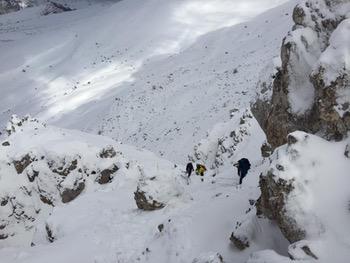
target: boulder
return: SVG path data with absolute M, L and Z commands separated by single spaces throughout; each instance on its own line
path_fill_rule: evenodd
M 62 193 L 61 194 L 62 201 L 63 203 L 67 203 L 73 200 L 78 196 L 79 196 L 84 189 L 85 187 L 85 183 L 83 182 L 78 182 L 80 183 L 76 183 L 76 187 L 72 189 L 63 189 Z
M 153 199 L 153 197 L 149 195 L 138 187 L 136 191 L 135 193 L 134 191 L 134 198 L 136 202 L 137 207 L 142 210 L 148 211 L 152 211 L 161 209 L 165 207 L 165 204 Z
M 102 170 L 100 174 L 101 174 L 98 179 L 98 183 L 101 184 L 106 184 L 111 182 L 112 180 L 112 175 L 120 169 L 115 165 L 112 166 L 112 167 Z
M 246 236 L 238 235 L 237 235 L 233 232 L 231 235 L 230 240 L 234 245 L 234 246 L 240 250 L 243 250 L 249 247 L 250 246 L 248 238 Z

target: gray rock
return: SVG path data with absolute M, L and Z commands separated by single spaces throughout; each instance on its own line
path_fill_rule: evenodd
M 306 15 L 304 9 L 300 6 L 299 5 L 295 7 L 293 11 L 293 20 L 296 25 L 304 25 L 304 20 Z
M 23 159 L 18 160 L 14 160 L 13 163 L 16 170 L 18 174 L 20 174 L 36 159 L 32 157 L 31 158 L 30 154 L 26 154 L 26 155 L 21 158 Z
M 315 65 L 308 65 L 306 57 L 312 57 L 316 62 L 329 45 L 329 40 L 331 35 L 338 26 L 345 18 L 344 16 L 335 14 L 332 9 L 344 1 L 326 1 L 324 5 L 326 10 L 320 9 L 317 1 L 309 0 L 302 4 L 296 6 L 293 13 L 293 19 L 295 24 L 292 31 L 283 41 L 281 49 L 281 56 L 282 64 L 277 73 L 272 86 L 272 95 L 270 100 L 264 100 L 258 99 L 252 106 L 252 112 L 265 132 L 269 143 L 273 149 L 283 144 L 287 143 L 287 135 L 292 132 L 298 130 L 313 134 L 317 133 L 327 140 L 341 140 L 347 136 L 348 131 L 350 131 L 350 115 L 349 106 L 350 102 L 344 101 L 340 105 L 337 101 L 339 91 L 347 89 L 350 84 L 350 77 L 348 72 L 338 72 L 339 76 L 331 84 L 326 85 L 324 73 L 325 69 L 321 66 L 318 69 L 314 70 Z M 314 95 L 311 100 L 309 108 L 299 112 L 293 112 L 289 96 L 292 91 L 292 83 L 300 89 L 305 89 L 306 93 L 310 93 L 312 91 Z M 306 33 L 309 30 L 313 31 L 318 38 L 316 42 L 307 39 L 307 33 L 303 34 L 304 29 Z M 293 40 L 298 37 L 303 45 L 298 44 Z M 345 114 L 340 115 L 336 108 L 342 109 Z M 328 13 L 333 13 L 334 17 L 330 20 Z M 296 85 L 301 82 L 305 86 Z M 294 30 L 299 32 L 294 34 Z
M 64 12 L 74 11 L 75 10 L 65 5 L 63 5 L 59 3 L 53 1 L 49 1 L 46 5 L 42 12 L 41 11 L 41 15 L 45 16 L 51 14 L 56 14 Z
M 261 154 L 263 158 L 268 158 L 273 153 L 273 149 L 270 144 L 269 145 L 266 141 L 265 143 L 263 143 L 260 149 L 261 149 Z
M 241 236 L 236 236 L 234 232 L 233 232 L 230 237 L 230 241 L 234 244 L 234 246 L 240 250 L 244 250 L 250 246 L 248 238 L 244 236 L 240 235 Z
M 77 183 L 75 188 L 71 189 L 64 189 L 61 194 L 62 201 L 63 203 L 67 203 L 73 200 L 78 196 L 79 196 L 84 189 L 85 188 L 85 184 L 84 182 L 81 182 Z
M 10 146 L 10 143 L 7 141 L 6 141 L 2 143 L 2 146 Z
M 138 187 L 136 191 L 135 193 L 134 191 L 134 198 L 136 202 L 137 207 L 140 209 L 147 211 L 152 211 L 161 209 L 165 207 L 165 204 L 153 199 L 152 197 L 148 195 Z
M 55 173 L 65 177 L 72 171 L 76 169 L 78 164 L 78 160 L 76 159 L 72 161 L 67 163 L 65 159 L 63 159 L 62 161 L 62 165 L 61 163 L 58 168 L 57 166 L 56 168 L 57 164 L 53 162 L 49 162 L 49 167 L 53 173 Z
M 102 150 L 99 155 L 101 159 L 102 158 L 112 158 L 116 156 L 116 152 L 114 148 L 112 146 L 108 146 L 108 147 L 102 149 Z
M 106 169 L 102 171 L 100 177 L 98 179 L 98 183 L 101 184 L 106 184 L 111 182 L 112 180 L 112 175 L 120 169 L 115 165 L 114 165 L 110 168 Z
M 347 144 L 345 150 L 344 155 L 348 158 L 350 158 L 350 144 Z
M 257 214 L 258 218 L 264 216 L 271 220 L 275 221 L 279 227 L 282 233 L 288 241 L 292 243 L 305 239 L 306 234 L 305 230 L 300 228 L 296 222 L 295 219 L 287 215 L 286 212 L 285 206 L 288 196 L 294 188 L 293 185 L 293 181 L 286 181 L 279 178 L 277 182 L 275 181 L 274 176 L 272 171 L 270 171 L 264 176 L 260 176 L 259 187 L 260 185 L 261 195 L 256 204 Z
M 47 223 L 45 226 L 45 228 L 47 236 L 47 240 L 51 243 L 53 243 L 55 240 L 55 236 L 54 238 L 53 232 Z

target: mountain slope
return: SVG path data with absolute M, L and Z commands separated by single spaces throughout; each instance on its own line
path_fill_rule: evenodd
M 0 258 L 7 263 L 74 262 L 108 263 L 113 262 L 187 262 L 197 263 L 248 262 L 252 263 L 273 262 L 313 261 L 346 263 L 349 255 L 349 242 L 346 229 L 349 216 L 347 182 L 347 172 L 350 145 L 348 139 L 338 143 L 327 142 L 314 135 L 296 132 L 282 139 L 287 143 L 273 153 L 266 143 L 267 138 L 248 108 L 260 87 L 265 98 L 282 89 L 270 85 L 285 63 L 282 49 L 282 62 L 279 56 L 281 40 L 292 26 L 291 16 L 295 1 L 289 1 L 280 6 L 271 8 L 286 1 L 196 1 L 124 0 L 126 1 L 81 6 L 78 10 L 56 15 L 40 16 L 41 6 L 6 15 L 1 17 L 1 59 L 9 63 L 0 65 L 0 83 L 3 87 L 1 124 L 14 112 L 22 114 L 29 112 L 48 123 L 33 127 L 21 124 L 10 130 L 10 136 L 3 135 L 0 150 L 0 181 L 0 205 Z M 341 13 L 343 21 L 326 42 L 330 45 L 320 59 L 327 73 L 348 73 L 347 44 L 348 20 Z M 194 175 L 188 180 L 183 165 L 188 159 L 206 165 L 208 169 L 204 177 Z M 231 165 L 243 157 L 249 158 L 252 167 L 242 185 L 238 185 L 237 170 Z M 305 8 L 314 7 L 326 28 L 334 10 L 319 9 L 320 0 L 309 0 L 304 3 Z M 302 30 L 308 38 L 300 37 L 301 47 L 310 48 L 309 39 L 317 47 L 319 39 L 307 34 L 311 24 L 301 25 L 297 23 L 292 28 Z M 341 98 L 338 104 L 347 102 L 347 81 L 343 82 Z M 76 165 L 70 148 L 78 143 L 79 160 Z M 291 99 L 297 104 L 307 98 L 299 94 Z M 302 61 L 296 68 L 298 74 L 304 65 Z M 337 252 L 336 256 L 327 252 L 329 248 Z M 69 199 L 68 203 L 63 196 L 68 192 Z M 282 131 L 283 124 L 274 129 Z M 26 234 L 26 239 L 15 239 Z
M 201 35 L 213 30 L 248 20 L 266 9 L 284 1 L 265 0 L 264 5 L 259 1 L 208 1 L 204 3 L 196 1 L 146 1 L 128 0 L 105 6 L 97 5 L 71 12 L 43 17 L 38 14 L 38 8 L 32 8 L 0 17 L 1 27 L 1 60 L 9 62 L 1 66 L 0 82 L 3 89 L 3 95 L 0 122 L 4 124 L 11 114 L 30 114 L 57 125 L 96 133 L 100 131 L 114 138 L 159 152 L 176 161 L 183 161 L 194 143 L 201 139 L 216 122 L 227 119 L 231 108 L 247 106 L 261 69 L 277 55 L 280 39 L 290 24 L 290 4 L 248 23 L 225 29 L 204 37 L 186 51 L 187 47 Z M 248 92 L 247 99 L 238 104 L 242 92 Z M 184 114 L 175 107 L 181 99 Z M 178 137 L 185 143 L 177 147 Z M 212 98 L 218 98 L 213 102 L 207 103 Z M 224 97 L 232 97 L 232 102 Z M 180 53 L 175 56 L 168 56 L 175 53 Z M 211 112 L 203 116 L 202 112 Z

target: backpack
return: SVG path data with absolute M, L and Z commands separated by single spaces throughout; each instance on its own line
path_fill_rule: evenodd
M 243 158 L 238 161 L 240 167 L 247 170 L 248 171 L 251 167 L 251 165 L 248 159 L 247 158 Z

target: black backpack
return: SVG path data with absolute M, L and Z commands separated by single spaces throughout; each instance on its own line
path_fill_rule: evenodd
M 245 170 L 248 171 L 251 167 L 251 165 L 248 159 L 247 158 L 243 158 L 238 161 L 239 165 L 239 167 L 240 167 Z

